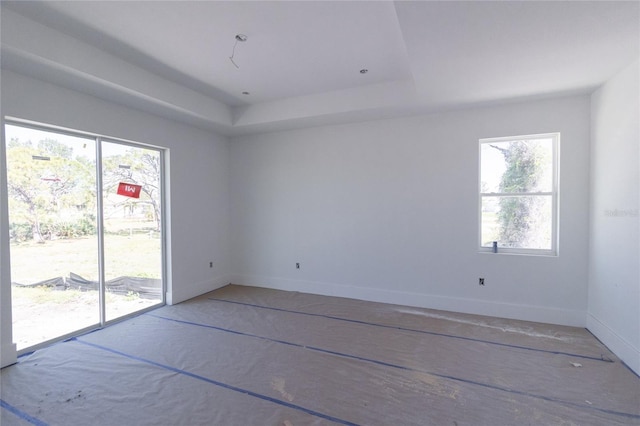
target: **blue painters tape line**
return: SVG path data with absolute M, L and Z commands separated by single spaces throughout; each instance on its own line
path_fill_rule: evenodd
M 297 405 L 231 385 L 211 379 L 183 370 L 140 357 L 122 352 L 117 350 L 100 345 L 75 338 L 70 340 L 92 347 L 125 357 L 133 360 L 149 364 L 158 367 L 202 381 L 233 391 L 244 394 L 296 410 L 343 425 L 350 426 L 358 426 L 357 424 L 322 413 Z
M 20 355 L 17 357 L 19 361 L 22 358 L 29 356 L 35 353 L 35 351 L 31 351 L 24 353 Z
M 48 426 L 48 424 L 26 413 L 11 405 L 4 401 L 5 400 L 0 399 L 0 407 L 10 412 L 16 416 L 34 425 L 39 426 Z
M 566 352 L 541 349 L 486 340 L 448 334 L 388 325 L 327 315 L 310 313 L 305 312 L 265 306 L 247 303 L 214 298 L 208 298 L 208 300 L 216 301 L 253 307 L 270 310 L 285 312 L 330 319 L 347 322 L 378 327 L 405 331 L 450 338 L 476 342 L 505 347 L 525 350 L 552 354 L 557 355 L 561 355 L 606 362 L 613 362 L 613 360 L 603 357 L 597 357 Z
M 212 329 L 229 333 L 287 345 L 356 360 L 396 369 L 427 374 L 438 377 L 500 391 L 538 399 L 583 409 L 590 409 L 604 413 L 636 419 L 640 419 L 640 415 L 599 408 L 594 406 L 581 404 L 517 390 L 509 389 L 494 385 L 461 378 L 459 377 L 441 374 L 391 363 L 339 352 L 306 345 L 299 344 L 238 331 L 226 329 L 221 327 L 170 318 L 154 314 L 148 313 L 144 315 L 147 316 L 183 324 Z
M 169 321 L 190 325 L 206 328 L 212 329 L 232 334 L 260 339 L 272 342 L 280 343 L 285 345 L 303 348 L 307 347 L 305 346 L 287 341 L 269 338 L 249 333 L 242 332 L 228 329 L 220 327 L 193 322 L 182 320 L 175 319 L 158 315 L 156 314 L 148 313 L 144 315 L 147 316 Z

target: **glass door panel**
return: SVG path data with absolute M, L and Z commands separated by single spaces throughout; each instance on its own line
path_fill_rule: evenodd
M 14 339 L 19 350 L 99 324 L 99 285 L 96 190 L 96 146 L 94 140 L 50 131 L 39 130 L 7 124 L 5 128 L 9 214 L 13 331 Z
M 162 210 L 161 187 L 161 152 L 156 150 L 103 141 L 102 146 L 102 198 L 104 239 L 105 283 L 105 302 L 106 322 L 163 302 L 162 293 L 162 240 L 161 214 Z

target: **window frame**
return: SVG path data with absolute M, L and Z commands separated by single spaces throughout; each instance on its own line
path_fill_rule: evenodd
M 545 133 L 487 138 L 479 138 L 478 151 L 478 234 L 477 236 L 479 253 L 494 253 L 493 247 L 482 246 L 482 211 L 483 199 L 487 197 L 542 196 L 551 196 L 552 209 L 551 216 L 551 249 L 497 247 L 497 254 L 514 254 L 540 256 L 548 256 L 557 257 L 559 253 L 559 177 L 560 155 L 560 132 Z M 535 140 L 537 139 L 551 139 L 552 149 L 552 186 L 551 191 L 498 193 L 494 192 L 482 192 L 482 146 L 489 143 L 500 143 L 521 140 Z
M 170 235 L 168 218 L 170 209 L 168 193 L 169 181 L 169 148 L 116 137 L 106 136 L 100 134 L 8 116 L 0 117 L 0 123 L 2 135 L 0 154 L 6 156 L 6 149 L 7 143 L 5 134 L 7 126 L 13 126 L 75 137 L 90 139 L 95 141 L 96 163 L 95 168 L 96 178 L 95 187 L 98 210 L 96 214 L 98 241 L 97 251 L 99 272 L 99 321 L 82 329 L 77 329 L 69 333 L 54 337 L 16 351 L 18 357 L 51 344 L 137 316 L 167 304 L 167 295 L 171 287 L 169 271 L 170 267 Z M 110 143 L 125 146 L 150 150 L 158 152 L 160 168 L 159 179 L 161 183 L 159 195 L 161 202 L 161 218 L 160 225 L 162 238 L 160 242 L 161 272 L 162 287 L 160 291 L 161 298 L 157 303 L 133 312 L 115 318 L 107 318 L 106 311 L 106 280 L 104 276 L 105 260 L 104 237 L 104 212 L 101 207 L 103 190 L 102 181 L 102 170 L 103 160 L 102 149 L 103 143 Z M 8 203 L 8 191 L 0 202 Z M 12 300 L 10 296 L 10 311 L 13 312 Z M 6 157 L 4 166 L 6 174 Z M 7 268 L 10 272 L 10 261 Z M 9 183 L 4 175 L 5 183 Z

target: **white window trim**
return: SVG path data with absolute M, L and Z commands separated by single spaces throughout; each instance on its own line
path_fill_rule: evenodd
M 478 234 L 477 236 L 479 253 L 520 255 L 547 256 L 557 257 L 559 253 L 559 178 L 560 156 L 560 132 L 547 133 L 511 136 L 507 137 L 483 138 L 479 140 L 478 149 L 478 204 L 477 208 L 478 216 Z M 497 253 L 494 253 L 492 247 L 486 247 L 482 245 L 482 203 L 483 197 L 490 196 L 522 196 L 524 195 L 551 195 L 552 199 L 552 245 L 551 249 L 531 249 L 498 247 Z M 546 138 L 552 139 L 552 151 L 553 155 L 552 174 L 552 192 L 512 193 L 482 193 L 481 182 L 482 162 L 481 152 L 483 144 L 505 142 L 516 140 L 539 139 L 544 139 Z

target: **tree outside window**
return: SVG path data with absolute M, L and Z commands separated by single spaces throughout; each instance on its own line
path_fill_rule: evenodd
M 490 250 L 496 242 L 498 251 L 508 253 L 557 254 L 556 220 L 557 216 L 557 154 L 559 133 L 538 135 L 485 139 L 480 140 L 480 250 Z

